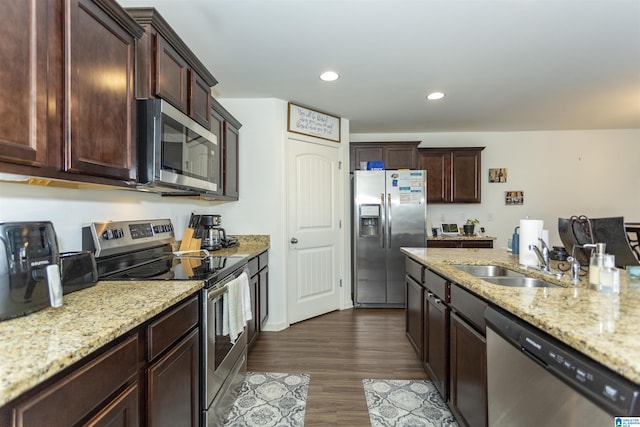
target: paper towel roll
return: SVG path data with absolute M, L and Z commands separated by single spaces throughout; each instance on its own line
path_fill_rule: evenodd
M 539 239 L 542 235 L 543 225 L 543 220 L 525 219 L 521 219 L 519 233 L 520 233 L 519 256 L 519 263 L 523 265 L 532 266 L 537 266 L 539 263 L 538 257 L 533 250 L 529 249 L 529 245 L 539 245 Z

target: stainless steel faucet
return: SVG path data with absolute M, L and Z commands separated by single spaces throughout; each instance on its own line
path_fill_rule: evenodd
M 550 272 L 550 253 L 549 249 L 547 245 L 542 238 L 537 239 L 541 242 L 542 251 L 537 246 L 533 244 L 529 245 L 529 249 L 535 252 L 539 260 L 539 266 L 542 271 Z

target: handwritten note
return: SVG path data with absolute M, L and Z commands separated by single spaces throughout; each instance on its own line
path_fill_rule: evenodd
M 340 142 L 340 118 L 336 116 L 331 115 L 293 104 L 289 102 L 289 131 L 312 136 L 333 141 Z

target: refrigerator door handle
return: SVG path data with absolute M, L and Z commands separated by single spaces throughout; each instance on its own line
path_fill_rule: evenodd
M 391 193 L 387 193 L 387 229 L 388 237 L 387 239 L 388 247 L 391 248 L 392 224 L 391 205 L 392 207 L 391 200 Z
M 385 248 L 385 240 L 386 242 L 385 235 L 385 230 L 384 225 L 386 221 L 386 208 L 385 204 L 384 193 L 381 193 L 380 199 L 381 201 L 381 206 L 383 211 L 382 216 L 383 216 L 380 220 L 380 246 L 381 248 Z

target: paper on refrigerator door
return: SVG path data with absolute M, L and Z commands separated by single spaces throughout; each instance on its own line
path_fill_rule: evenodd
M 396 182 L 399 192 L 399 204 L 420 204 L 424 196 L 423 177 L 422 172 L 410 171 L 402 171 L 397 174 Z

